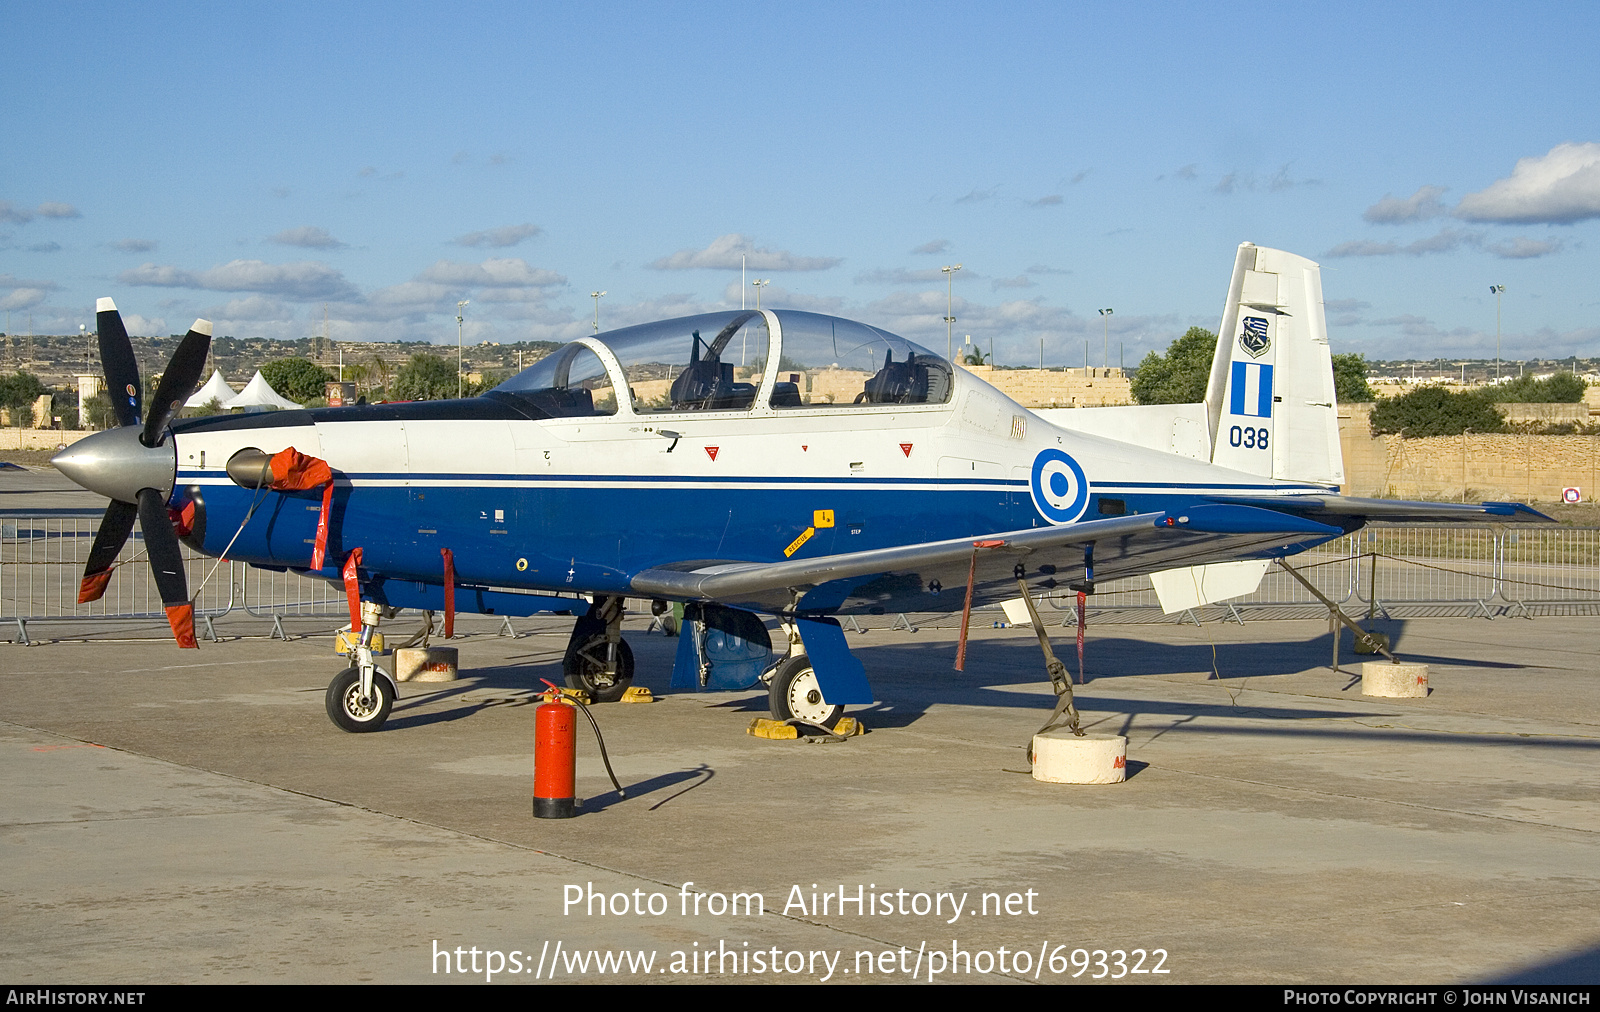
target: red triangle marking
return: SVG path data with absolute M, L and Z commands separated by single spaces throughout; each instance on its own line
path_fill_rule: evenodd
M 715 446 L 706 446 L 705 449 L 712 461 L 715 461 L 718 453 L 719 447 Z
M 803 452 L 808 451 L 808 445 L 806 444 L 802 444 L 802 450 Z
M 906 457 L 909 457 L 913 444 L 909 443 L 900 443 L 900 447 Z

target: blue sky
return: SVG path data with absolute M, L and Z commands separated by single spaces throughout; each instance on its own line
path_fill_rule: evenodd
M 598 288 L 603 328 L 740 304 L 739 253 L 768 285 L 762 304 L 839 313 L 945 348 L 943 265 L 963 264 L 954 284 L 956 330 L 1014 363 L 1080 364 L 1103 359 L 1100 308 L 1111 307 L 1110 358 L 1134 361 L 1196 324 L 1215 328 L 1236 244 L 1247 239 L 1321 261 L 1334 348 L 1380 358 L 1494 356 L 1494 284 L 1504 284 L 1504 356 L 1600 354 L 1600 5 L 1431 5 L 795 4 L 42 4 L 0 0 L 9 43 L 0 88 L 0 302 L 13 332 L 74 333 L 111 294 L 136 332 L 173 333 L 203 315 L 223 334 L 295 338 L 321 333 L 325 302 L 334 338 L 454 341 L 456 301 L 467 298 L 466 340 L 568 339 L 589 332 Z

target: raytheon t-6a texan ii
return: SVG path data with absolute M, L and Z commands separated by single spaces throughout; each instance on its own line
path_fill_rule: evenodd
M 1096 582 L 1144 574 L 1201 602 L 1251 591 L 1268 564 L 1379 520 L 1514 522 L 1547 519 L 1520 504 L 1451 505 L 1342 497 L 1343 470 L 1318 265 L 1295 255 L 1245 244 L 1238 251 L 1203 404 L 1033 412 L 927 349 L 870 325 L 789 309 L 726 311 L 620 329 L 573 341 L 478 398 L 170 420 L 199 377 L 210 329 L 200 320 L 178 348 L 142 425 L 137 368 L 115 306 L 101 299 L 98 336 L 121 427 L 84 438 L 55 459 L 73 480 L 112 499 L 87 565 L 83 595 L 95 595 L 137 516 L 179 644 L 194 646 L 178 540 L 203 553 L 344 583 L 361 644 L 327 692 L 329 716 L 347 731 L 374 731 L 384 723 L 398 688 L 369 648 L 372 627 L 401 608 L 466 610 L 511 616 L 579 608 L 564 666 L 567 679 L 602 700 L 619 698 L 633 677 L 633 657 L 620 632 L 625 597 L 684 603 L 688 618 L 674 669 L 674 686 L 732 688 L 768 681 L 774 717 L 829 725 L 844 705 L 872 703 L 873 694 L 841 631 L 838 616 L 960 609 L 1065 588 L 1092 593 Z M 784 633 L 776 652 L 761 616 L 775 617 Z

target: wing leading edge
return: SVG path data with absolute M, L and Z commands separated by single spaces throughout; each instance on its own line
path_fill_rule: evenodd
M 947 610 L 963 597 L 970 567 L 974 570 L 974 603 L 988 603 L 1014 597 L 1019 576 L 1037 592 L 1209 563 L 1290 556 L 1352 531 L 1371 521 L 1433 521 L 1550 522 L 1548 518 L 1520 504 L 1490 503 L 1476 505 L 1366 500 L 1332 494 L 1199 503 L 1182 511 L 1116 517 L 1056 527 L 1036 528 L 806 559 L 767 563 L 700 561 L 644 570 L 631 580 L 632 590 L 644 596 L 707 601 L 764 612 L 825 612 Z

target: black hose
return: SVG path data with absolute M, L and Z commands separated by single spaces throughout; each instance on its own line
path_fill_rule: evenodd
M 626 794 L 613 772 L 598 724 L 590 713 L 588 705 L 579 700 L 573 699 L 588 719 L 595 734 L 602 758 L 610 778 L 620 798 L 626 799 Z

